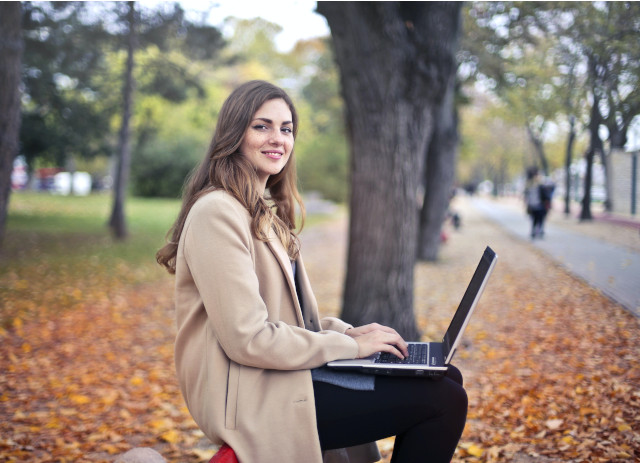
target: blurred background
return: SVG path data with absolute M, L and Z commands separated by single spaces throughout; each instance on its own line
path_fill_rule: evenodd
M 607 179 L 607 155 L 616 151 L 633 152 L 640 146 L 640 122 L 636 114 L 638 105 L 638 57 L 624 36 L 629 13 L 624 7 L 596 2 L 579 2 L 567 10 L 547 3 L 467 2 L 462 11 L 463 30 L 457 54 L 456 109 L 459 113 L 460 142 L 455 184 L 472 192 L 479 188 L 497 194 L 517 194 L 522 190 L 526 167 L 538 164 L 557 184 L 556 194 L 564 194 L 566 175 L 570 176 L 571 201 L 583 199 L 591 114 L 595 93 L 601 119 L 596 131 L 603 145 L 602 156 L 593 157 L 592 200 L 604 203 L 613 193 Z M 315 12 L 315 1 L 294 1 L 265 7 L 256 2 L 187 2 L 138 2 L 136 19 L 139 30 L 134 59 L 135 98 L 131 108 L 131 165 L 129 190 L 132 196 L 178 198 L 184 177 L 205 152 L 221 102 L 234 86 L 249 79 L 267 79 L 292 92 L 301 115 L 301 133 L 296 145 L 302 190 L 342 204 L 347 200 L 349 163 L 339 73 L 332 54 L 330 33 L 325 18 Z M 20 151 L 14 163 L 11 180 L 13 190 L 82 195 L 108 191 L 114 186 L 126 58 L 127 2 L 25 2 L 24 7 L 24 41 Z M 590 64 L 595 54 L 600 61 L 595 71 Z
M 402 315 L 405 332 L 435 340 L 443 331 L 486 242 L 502 256 L 459 359 L 468 380 L 472 414 L 454 461 L 636 461 L 640 456 L 639 340 L 637 279 L 640 124 L 640 2 L 345 2 L 220 0 L 215 2 L 0 2 L 0 451 L 0 461 L 109 461 L 134 446 L 152 446 L 170 461 L 207 461 L 217 449 L 205 440 L 184 406 L 173 370 L 173 280 L 153 260 L 178 212 L 183 182 L 207 150 L 222 102 L 239 83 L 262 78 L 283 87 L 294 99 L 301 121 L 295 149 L 300 186 L 309 214 L 302 237 L 306 264 L 323 314 L 340 315 L 343 307 L 368 307 L 343 295 L 344 287 L 379 300 L 377 317 Z M 399 98 L 378 113 L 395 115 L 399 107 L 430 107 L 420 153 L 411 154 L 400 135 L 379 157 L 389 156 L 406 170 L 379 174 L 362 197 L 351 167 L 368 155 L 354 139 L 354 120 L 369 120 L 351 102 L 365 100 L 342 84 L 363 77 L 382 78 L 381 93 Z M 604 275 L 605 284 L 617 287 L 626 271 L 629 312 L 541 254 L 542 241 L 529 241 L 523 194 L 529 168 L 536 168 L 554 192 L 550 223 L 574 234 L 552 230 L 545 241 L 565 250 L 571 242 L 587 260 L 572 265 L 595 271 L 610 259 L 614 270 Z M 379 219 L 352 241 L 374 238 L 364 252 L 382 258 L 405 225 L 414 241 L 403 248 L 402 274 L 388 271 L 401 267 L 379 259 L 371 268 L 348 256 L 347 222 L 358 208 L 360 220 Z M 426 59 L 422 71 L 446 74 L 447 84 L 423 101 L 413 98 L 421 79 L 387 69 L 397 50 L 385 47 L 395 26 L 398 54 Z M 623 262 L 613 261 L 609 247 L 591 257 L 593 241 L 577 240 L 580 235 L 623 246 Z M 342 8 L 347 30 L 367 26 L 372 40 L 345 41 L 339 21 Z M 524 230 L 518 239 L 486 218 L 492 215 Z M 346 284 L 345 274 L 372 270 L 361 286 Z M 349 63 L 337 50 L 354 50 L 358 75 L 349 75 Z M 434 158 L 445 166 L 444 174 L 428 177 Z M 440 212 L 409 219 L 401 210 Z M 379 443 L 387 462 L 394 444 L 392 440 Z M 386 214 L 371 214 L 377 200 Z M 393 196 L 406 185 L 402 204 Z M 391 297 L 400 286 L 406 299 Z

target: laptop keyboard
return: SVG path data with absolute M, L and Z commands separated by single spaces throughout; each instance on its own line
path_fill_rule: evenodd
M 421 344 L 408 344 L 409 356 L 403 360 L 391 353 L 385 352 L 381 352 L 379 357 L 375 361 L 375 363 L 396 364 L 428 364 L 428 356 L 429 348 L 428 344 L 425 343 Z

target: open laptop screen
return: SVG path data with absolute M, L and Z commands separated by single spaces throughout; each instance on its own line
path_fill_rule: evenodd
M 494 251 L 488 246 L 484 252 L 457 310 L 448 328 L 442 341 L 445 364 L 449 364 L 460 340 L 462 334 L 468 323 L 470 314 L 476 306 L 495 263 L 497 257 Z

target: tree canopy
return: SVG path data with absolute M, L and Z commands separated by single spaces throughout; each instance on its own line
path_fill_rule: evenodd
M 578 136 L 589 128 L 594 113 L 603 120 L 593 125 L 594 137 L 606 132 L 605 141 L 610 148 L 623 149 L 627 140 L 626 134 L 634 117 L 640 113 L 639 96 L 638 41 L 640 37 L 640 11 L 636 2 L 473 2 L 466 5 L 463 44 L 459 54 L 460 74 L 468 92 L 471 87 L 496 96 L 490 106 L 500 108 L 500 120 L 525 129 L 533 150 L 518 155 L 520 172 L 528 165 L 537 164 L 549 172 L 562 166 L 562 155 L 549 157 L 548 151 L 561 139 L 577 130 Z M 505 180 L 518 175 L 512 171 Z M 596 101 L 596 113 L 590 111 Z M 481 153 L 467 153 L 473 158 Z M 583 137 L 580 143 L 584 148 L 586 141 Z
M 344 202 L 347 192 L 347 154 L 341 100 L 338 92 L 337 75 L 327 39 L 315 39 L 298 43 L 289 53 L 278 52 L 274 40 L 282 27 L 258 18 L 251 20 L 229 18 L 225 23 L 233 32 L 226 42 L 216 27 L 187 20 L 185 11 L 178 4 L 164 3 L 152 9 L 138 7 L 138 42 L 135 54 L 134 80 L 136 93 L 132 117 L 132 193 L 175 197 L 179 195 L 184 178 L 205 152 L 221 101 L 233 87 L 246 80 L 257 78 L 274 81 L 295 95 L 302 119 L 302 129 L 296 150 L 300 158 L 299 172 L 303 189 L 321 191 L 325 197 Z M 125 10 L 123 3 L 95 2 L 26 2 L 23 17 L 25 44 L 23 76 L 21 151 L 31 170 L 41 167 L 84 168 L 109 183 L 109 163 L 96 160 L 110 158 L 116 147 L 117 133 L 121 117 L 120 100 L 125 62 L 123 17 Z M 323 152 L 322 157 L 310 153 Z

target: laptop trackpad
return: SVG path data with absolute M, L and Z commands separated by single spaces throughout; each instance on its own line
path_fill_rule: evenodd
M 429 366 L 444 366 L 443 344 L 441 343 L 431 343 L 430 350 Z

